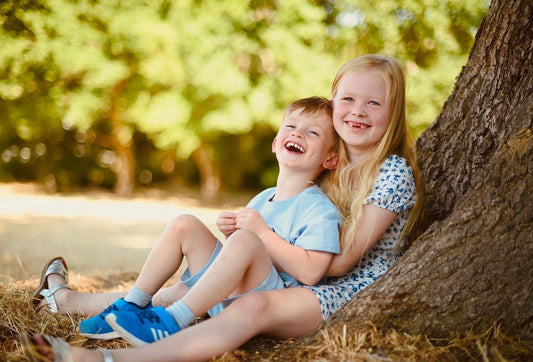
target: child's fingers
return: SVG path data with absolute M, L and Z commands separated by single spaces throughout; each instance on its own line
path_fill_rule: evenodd
M 218 228 L 226 237 L 233 233 L 236 229 L 236 222 L 235 213 L 231 212 L 220 212 L 216 222 L 216 224 Z
M 235 218 L 236 217 L 236 213 L 228 211 L 223 211 L 219 213 L 218 218 L 227 219 Z

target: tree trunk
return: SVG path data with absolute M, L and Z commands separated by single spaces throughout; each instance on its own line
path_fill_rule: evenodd
M 117 162 L 111 167 L 115 173 L 116 179 L 114 189 L 115 195 L 126 197 L 133 195 L 135 183 L 135 169 L 136 165 L 135 156 L 133 150 L 131 135 L 123 130 L 122 127 L 125 127 L 122 117 L 122 111 L 120 103 L 124 90 L 127 84 L 127 80 L 123 80 L 116 85 L 111 92 L 110 96 L 111 100 L 111 106 L 109 112 L 109 117 L 113 128 L 110 136 L 112 146 L 116 153 L 117 157 Z
M 209 154 L 209 150 L 206 144 L 202 143 L 194 152 L 192 156 L 194 161 L 196 164 L 200 173 L 201 183 L 201 194 L 202 200 L 209 202 L 214 202 L 219 198 L 220 188 L 220 180 L 215 168 L 213 161 Z
M 379 280 L 359 294 L 353 301 L 327 321 L 323 327 L 355 329 L 369 320 L 382 330 L 391 327 L 413 334 L 426 334 L 432 337 L 445 338 L 469 332 L 485 332 L 497 321 L 505 333 L 521 336 L 526 341 L 533 341 L 533 141 L 532 121 L 533 117 L 533 3 L 529 0 L 494 0 L 479 30 L 468 62 L 459 76 L 454 90 L 436 121 L 422 134 L 417 143 L 419 161 L 424 177 L 427 195 L 426 208 L 430 226 L 397 263 Z M 310 340 L 320 338 L 320 330 Z

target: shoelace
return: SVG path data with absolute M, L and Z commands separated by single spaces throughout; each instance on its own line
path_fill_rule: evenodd
M 146 310 L 148 311 L 143 311 L 136 314 L 142 324 L 145 324 L 145 320 L 146 320 L 150 323 L 161 323 L 161 319 L 160 318 L 156 313 L 151 310 Z

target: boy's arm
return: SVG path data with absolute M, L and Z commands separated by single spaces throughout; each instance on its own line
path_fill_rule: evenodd
M 302 283 L 309 285 L 316 284 L 324 275 L 334 255 L 329 252 L 303 249 L 302 247 L 291 244 L 270 229 L 258 211 L 249 207 L 238 212 L 236 225 L 238 229 L 245 228 L 253 231 L 259 236 L 266 248 L 271 258 L 275 268 L 292 276 Z
M 363 214 L 358 224 L 357 230 L 355 234 L 355 239 L 348 250 L 344 250 L 345 240 L 341 240 L 341 254 L 335 255 L 327 271 L 327 276 L 344 276 L 359 260 L 382 236 L 397 216 L 395 212 L 373 205 L 365 205 L 363 208 Z
M 275 233 L 269 229 L 269 231 L 259 235 L 265 246 L 272 260 L 275 267 L 278 271 L 284 272 L 292 276 L 305 285 L 313 285 L 319 282 L 326 272 L 335 254 L 329 252 L 303 249 L 302 247 L 290 244 Z

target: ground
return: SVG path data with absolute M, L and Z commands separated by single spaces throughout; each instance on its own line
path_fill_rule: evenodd
M 49 328 L 51 323 L 56 325 L 57 335 L 74 343 L 78 342 L 89 348 L 94 347 L 89 341 L 80 341 L 69 317 L 35 316 L 28 303 L 19 302 L 29 300 L 29 294 L 37 285 L 43 265 L 48 259 L 59 255 L 65 257 L 70 270 L 71 284 L 75 289 L 85 291 L 127 290 L 132 284 L 148 253 L 169 220 L 182 213 L 191 213 L 203 220 L 218 237 L 224 237 L 216 228 L 216 218 L 220 210 L 236 209 L 245 205 L 249 195 L 234 195 L 229 202 L 219 204 L 215 207 L 204 207 L 195 199 L 183 194 L 152 191 L 130 199 L 120 199 L 109 193 L 97 191 L 68 195 L 52 195 L 42 192 L 36 184 L 0 184 L 0 302 L 3 321 L 0 325 L 0 360 L 23 360 L 21 348 L 10 343 L 18 343 L 18 333 Z M 278 342 L 264 338 L 254 340 L 253 350 L 268 349 Z M 123 342 L 117 345 L 102 344 L 101 347 L 115 348 L 128 346 Z M 234 360 L 241 352 L 237 352 L 223 360 Z
M 168 221 L 181 213 L 192 213 L 204 221 L 217 236 L 223 237 L 216 229 L 215 221 L 218 213 L 223 207 L 213 208 L 201 207 L 197 200 L 181 196 L 166 196 L 159 193 L 127 199 L 119 199 L 108 193 L 94 192 L 77 195 L 50 195 L 40 192 L 38 186 L 30 184 L 0 184 L 0 277 L 0 282 L 6 283 L 12 280 L 29 279 L 38 275 L 45 261 L 52 257 L 60 255 L 66 259 L 71 270 L 86 276 L 98 276 L 101 272 L 118 271 L 139 271 L 147 254 Z M 232 209 L 239 205 L 227 205 Z
M 52 334 L 74 345 L 90 348 L 111 348 L 130 347 L 121 339 L 108 342 L 90 341 L 75 332 L 81 316 L 60 316 L 47 313 L 37 313 L 29 306 L 30 293 L 37 286 L 42 266 L 49 258 L 60 255 L 67 260 L 70 270 L 70 285 L 77 290 L 91 292 L 114 290 L 129 290 L 147 254 L 168 221 L 179 214 L 186 212 L 194 214 L 202 220 L 220 237 L 215 225 L 218 212 L 223 209 L 234 209 L 244 205 L 251 195 L 232 195 L 228 202 L 212 207 L 204 207 L 187 193 L 148 192 L 131 199 L 119 199 L 108 193 L 96 191 L 67 195 L 49 195 L 40 191 L 38 186 L 30 184 L 0 184 L 0 361 L 26 361 L 18 337 L 24 332 Z M 340 324 L 336 329 L 322 330 L 321 338 L 309 340 L 291 340 L 282 341 L 266 337 L 256 337 L 239 349 L 220 358 L 217 361 L 365 361 L 520 361 L 533 360 L 533 347 L 501 334 L 497 324 L 482 335 L 469 335 L 448 340 L 432 339 L 425 336 L 412 336 L 392 330 L 386 331 L 378 330 L 371 325 L 361 326 L 361 330 L 349 331 Z

